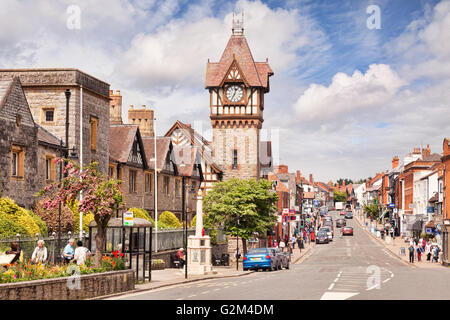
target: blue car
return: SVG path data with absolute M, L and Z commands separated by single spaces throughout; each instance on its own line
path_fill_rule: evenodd
M 247 253 L 243 258 L 243 271 L 254 269 L 255 270 L 261 269 L 266 270 L 270 270 L 272 271 L 278 269 L 278 258 L 276 257 L 276 253 L 273 248 L 253 248 L 255 249 L 250 249 Z

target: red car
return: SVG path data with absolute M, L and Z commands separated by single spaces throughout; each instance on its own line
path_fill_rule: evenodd
M 347 213 L 345 212 L 347 211 L 343 210 L 341 212 L 340 210 L 340 215 L 343 216 Z
M 352 235 L 353 237 L 353 228 L 354 227 L 347 226 L 343 227 L 343 229 L 342 234 L 345 235 Z

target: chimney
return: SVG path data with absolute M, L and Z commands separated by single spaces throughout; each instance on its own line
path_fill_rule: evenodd
M 392 169 L 397 167 L 399 163 L 399 159 L 398 156 L 394 156 L 392 160 Z
M 427 144 L 427 148 L 426 149 L 422 149 L 422 160 L 423 160 L 431 155 L 431 150 L 429 146 L 429 144 Z
M 296 173 L 296 183 L 300 183 L 301 181 L 301 174 L 300 170 L 297 170 Z
M 309 181 L 312 183 L 314 183 L 313 176 L 312 174 L 309 174 Z
M 346 185 L 346 183 L 344 179 L 342 185 L 344 188 Z
M 287 174 L 288 172 L 288 166 L 286 165 L 276 165 L 278 166 L 274 166 L 275 173 L 282 174 Z
M 445 156 L 450 155 L 450 138 L 445 138 L 443 144 L 443 156 Z
M 421 152 L 420 153 L 420 148 L 414 148 L 413 150 L 413 154 L 420 154 Z

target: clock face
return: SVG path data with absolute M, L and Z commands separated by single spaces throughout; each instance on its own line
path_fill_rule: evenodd
M 234 102 L 238 102 L 242 100 L 243 96 L 243 90 L 241 86 L 237 85 L 233 85 L 229 87 L 228 87 L 226 91 L 226 96 L 229 101 Z

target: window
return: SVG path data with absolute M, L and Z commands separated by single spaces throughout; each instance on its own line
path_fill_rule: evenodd
M 129 173 L 129 192 L 132 193 L 136 192 L 137 190 L 136 182 L 137 178 L 137 171 L 133 170 L 130 170 Z
M 24 156 L 25 152 L 23 148 L 18 146 L 12 146 L 11 151 L 11 177 L 19 179 L 23 179 L 24 175 Z
M 175 196 L 177 197 L 181 197 L 182 195 L 182 184 L 180 179 L 176 179 L 175 182 Z
M 13 152 L 12 155 L 12 176 L 18 176 L 18 160 L 19 156 L 18 152 Z
M 163 189 L 164 187 L 163 191 L 165 195 L 169 195 L 170 181 L 168 176 L 164 176 L 163 185 Z
M 46 181 L 53 181 L 55 178 L 55 168 L 52 156 L 47 156 L 46 159 Z
M 45 124 L 51 124 L 55 122 L 55 108 L 52 108 L 46 107 L 41 109 L 41 122 Z
M 237 149 L 233 149 L 232 169 L 237 169 L 238 158 L 237 153 Z
M 114 178 L 114 174 L 115 166 L 111 165 L 109 166 L 108 175 L 110 179 L 113 178 Z
M 90 138 L 91 150 L 94 151 L 96 150 L 97 140 L 98 119 L 98 118 L 91 116 L 90 123 Z
M 123 180 L 123 173 L 122 175 L 123 171 L 122 168 L 119 168 L 118 171 L 118 175 L 117 179 L 121 181 Z
M 153 175 L 150 173 L 146 173 L 145 176 L 145 192 L 147 193 L 151 193 L 153 188 L 152 183 L 153 185 Z

